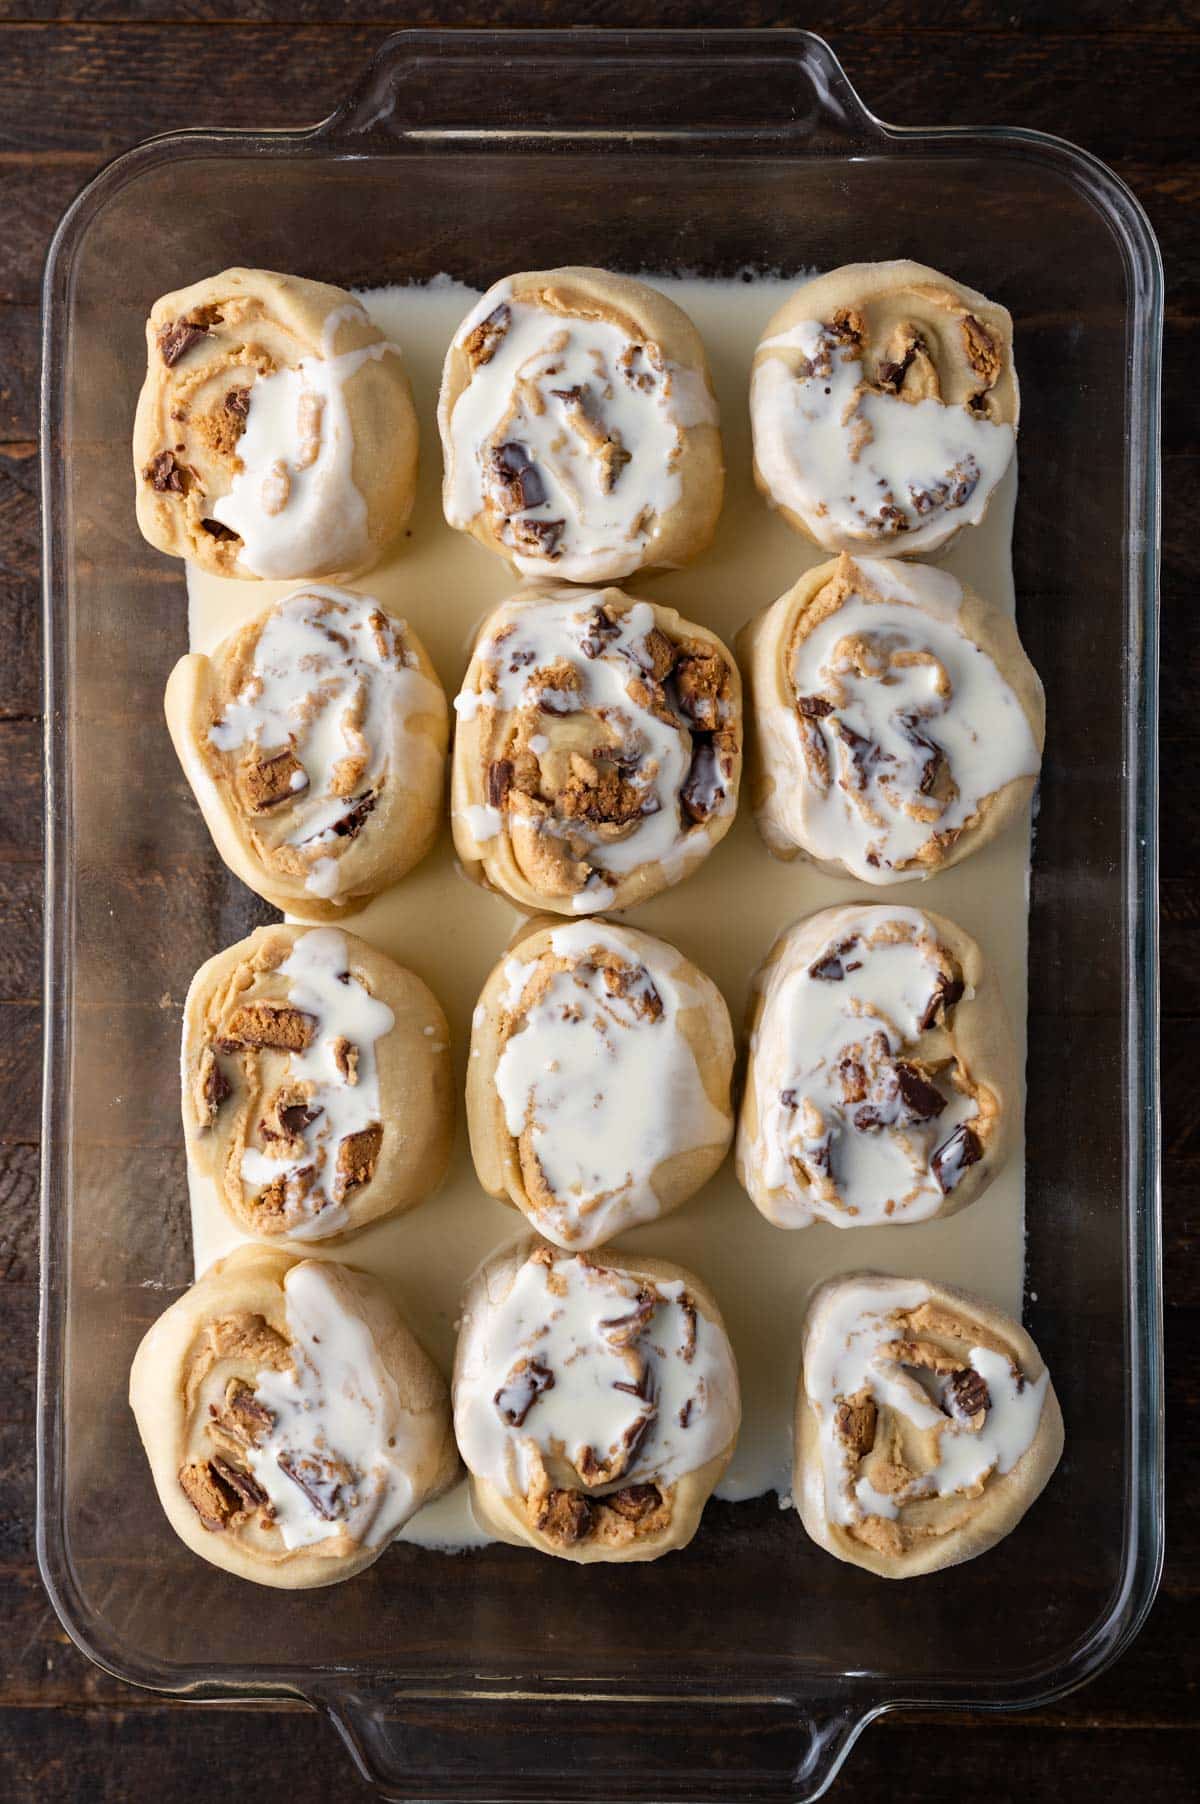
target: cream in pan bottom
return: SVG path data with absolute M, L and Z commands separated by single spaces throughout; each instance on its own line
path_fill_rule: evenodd
M 1024 1261 L 1024 1161 L 1021 1143 L 980 1202 L 948 1220 L 845 1232 L 822 1224 L 788 1233 L 765 1221 L 736 1182 L 731 1157 L 697 1197 L 666 1219 L 621 1236 L 620 1245 L 672 1258 L 704 1276 L 719 1300 L 739 1361 L 744 1413 L 738 1449 L 717 1495 L 737 1501 L 790 1486 L 791 1422 L 805 1298 L 815 1282 L 860 1266 L 962 1285 L 1020 1316 Z M 719 985 L 738 1024 L 753 975 L 782 927 L 820 908 L 851 901 L 925 905 L 956 920 L 978 940 L 996 972 L 1023 1056 L 1025 1039 L 1029 833 L 1023 821 L 977 855 L 926 882 L 874 889 L 768 855 L 745 802 L 733 831 L 694 876 L 629 914 L 629 921 L 675 944 Z M 801 539 L 769 511 L 753 487 L 747 401 L 750 363 L 759 334 L 795 281 L 719 282 L 651 277 L 690 314 L 705 340 L 720 405 L 727 464 L 726 501 L 713 547 L 685 571 L 627 580 L 627 590 L 671 605 L 731 643 L 744 623 L 827 555 Z M 382 330 L 404 348 L 422 429 L 422 478 L 409 530 L 390 559 L 350 585 L 412 623 L 431 655 L 449 695 L 457 692 L 478 621 L 516 586 L 506 567 L 442 520 L 435 407 L 444 348 L 475 297 L 472 290 L 446 282 L 373 291 L 363 297 Z M 456 867 L 447 822 L 432 853 L 400 884 L 345 920 L 347 927 L 423 977 L 449 1017 L 460 1096 L 478 991 L 521 917 L 507 900 L 474 887 Z M 463 1284 L 484 1255 L 524 1226 L 520 1216 L 483 1193 L 474 1174 L 462 1111 L 446 1185 L 421 1207 L 313 1256 L 343 1259 L 383 1279 L 445 1371 L 450 1367 Z M 1012 467 L 981 526 L 960 534 L 939 562 L 997 606 L 1014 610 L 1010 541 L 1017 478 Z M 209 651 L 235 625 L 298 585 L 225 581 L 188 572 L 190 647 Z M 415 1516 L 401 1538 L 450 1550 L 480 1543 L 463 1486 Z M 197 1274 L 241 1239 L 213 1197 L 192 1184 L 192 1229 Z

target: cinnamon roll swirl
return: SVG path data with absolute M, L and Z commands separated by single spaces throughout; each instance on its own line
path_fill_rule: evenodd
M 712 982 L 674 948 L 647 934 L 604 922 L 533 923 L 490 974 L 475 1012 L 467 1079 L 467 1112 L 473 1158 L 482 1187 L 518 1207 L 536 1229 L 557 1246 L 583 1252 L 681 1205 L 715 1173 L 732 1138 L 731 1080 L 734 1044 L 725 1002 Z
M 415 495 L 419 428 L 400 350 L 384 339 L 357 298 L 339 288 L 263 270 L 231 269 L 158 299 L 147 323 L 147 373 L 136 413 L 134 449 L 138 522 L 151 545 L 221 576 L 242 578 L 301 579 L 358 571 L 374 561 L 407 520 Z
M 277 908 L 305 919 L 331 919 L 399 879 L 425 855 L 438 833 L 449 722 L 446 698 L 425 650 L 406 623 L 388 616 L 368 597 L 334 588 L 310 585 L 271 606 L 225 639 L 210 656 L 192 653 L 178 662 L 166 688 L 166 716 L 176 750 L 222 858 L 242 880 Z
M 899 261 L 844 266 L 803 284 L 771 320 L 755 354 L 750 387 L 756 483 L 793 528 L 829 551 L 872 551 L 881 556 L 931 553 L 965 525 L 978 523 L 1013 457 L 1019 408 L 1010 316 L 1004 308 L 924 265 Z
M 494 1254 L 473 1278 L 466 1294 L 453 1382 L 455 1433 L 471 1478 L 471 1501 L 478 1522 L 499 1539 L 580 1563 L 649 1560 L 688 1544 L 698 1527 L 704 1505 L 732 1456 L 741 1417 L 736 1365 L 715 1301 L 701 1281 L 666 1261 L 628 1256 L 567 1254 L 537 1240 Z
M 751 795 L 759 828 L 771 852 L 786 860 L 802 854 L 824 869 L 876 884 L 928 877 L 959 862 L 1023 815 L 1037 782 L 1045 731 L 1044 693 L 1011 619 L 941 569 L 845 556 L 812 570 L 744 630 L 738 642 L 752 700 Z
M 266 926 L 208 961 L 194 977 L 186 1000 L 182 1053 L 182 1108 L 189 1165 L 196 1179 L 211 1186 L 231 1220 L 246 1233 L 288 1244 L 330 1240 L 417 1204 L 440 1184 L 448 1161 L 453 1129 L 453 1086 L 446 1019 L 428 987 L 381 952 L 339 929 Z
M 807 1309 L 795 1423 L 794 1498 L 808 1535 L 837 1558 L 888 1578 L 907 1578 L 953 1566 L 983 1553 L 1011 1531 L 1044 1488 L 1060 1459 L 1064 1438 L 1061 1413 L 1050 1377 L 1033 1341 L 1018 1323 L 982 1299 L 948 1286 L 863 1272 L 837 1278 L 819 1286 Z
M 140 1344 L 131 1372 L 129 1397 L 163 1508 L 172 1527 L 192 1551 L 236 1576 L 279 1589 L 311 1589 L 347 1579 L 372 1563 L 416 1511 L 450 1486 L 459 1471 L 445 1381 L 376 1280 L 338 1264 L 294 1259 L 271 1248 L 243 1247 L 215 1265 L 159 1318 Z
M 561 913 L 589 913 L 641 903 L 684 876 L 722 839 L 734 819 L 741 764 L 741 691 L 736 662 L 718 638 L 669 609 L 610 589 L 596 592 L 556 589 L 509 599 L 485 622 L 457 699 L 451 804 L 455 847 L 466 872 L 526 907 Z
M 446 519 L 532 578 L 592 583 L 618 580 L 648 566 L 675 566 L 688 562 L 709 544 L 722 503 L 723 467 L 716 406 L 702 342 L 693 324 L 673 302 L 643 283 L 597 269 L 565 268 L 514 275 L 491 287 L 463 322 L 447 354 L 439 405 Z
M 823 911 L 794 926 L 778 939 L 755 985 L 749 1016 L 750 1051 L 737 1138 L 738 1178 L 759 1210 L 778 1227 L 801 1228 L 820 1220 L 842 1228 L 911 1223 L 956 1212 L 980 1196 L 1007 1158 L 1020 1108 L 1019 1064 L 997 983 L 974 940 L 945 917 L 917 909 L 854 905 Z

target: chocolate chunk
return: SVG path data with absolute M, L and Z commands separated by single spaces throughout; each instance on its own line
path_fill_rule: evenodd
M 513 523 L 513 536 L 519 549 L 527 550 L 530 554 L 554 558 L 558 553 L 559 542 L 565 529 L 565 519 L 549 520 L 536 520 L 525 518 Z
M 545 485 L 525 446 L 510 440 L 492 451 L 490 459 L 491 482 L 499 503 L 507 514 L 511 515 L 539 507 L 546 499 Z
M 502 1386 L 494 1395 L 494 1404 L 503 1420 L 511 1426 L 518 1427 L 523 1424 L 531 1408 L 543 1392 L 555 1386 L 554 1373 L 537 1359 L 527 1359 L 518 1363 Z
M 250 392 L 248 388 L 235 388 L 227 392 L 223 403 L 225 411 L 237 419 L 244 421 L 248 415 Z
M 780 1100 L 784 1107 L 793 1110 L 798 1106 L 798 1092 L 793 1088 L 788 1088 L 780 1091 Z
M 595 607 L 587 618 L 584 634 L 580 641 L 580 648 L 588 658 L 593 659 L 602 656 L 608 643 L 619 635 L 620 629 L 619 621 L 611 617 L 604 608 Z
M 944 1195 L 951 1193 L 966 1170 L 981 1160 L 983 1151 L 979 1138 L 969 1125 L 962 1123 L 934 1153 L 931 1162 L 932 1172 Z
M 206 517 L 200 523 L 203 530 L 218 541 L 230 541 L 239 539 L 240 535 L 220 522 Z
M 333 824 L 331 830 L 339 837 L 354 840 L 377 804 L 377 795 L 370 791 L 355 801 L 346 814 Z
M 505 335 L 511 322 L 511 307 L 506 303 L 500 303 L 485 319 L 475 326 L 463 342 L 463 347 L 476 368 L 488 363 L 494 355 Z
M 865 791 L 873 767 L 880 762 L 892 762 L 890 755 L 883 753 L 878 745 L 849 726 L 840 716 L 833 720 L 833 727 L 846 752 L 846 760 L 842 784 L 860 792 Z
M 492 761 L 489 767 L 487 779 L 487 800 L 493 808 L 502 809 L 513 780 L 514 772 L 513 761 L 506 759 Z
M 268 1495 L 249 1473 L 220 1456 L 214 1455 L 209 1462 L 213 1473 L 236 1494 L 244 1511 L 248 1511 L 267 1505 L 269 1501 Z
M 366 1184 L 373 1176 L 383 1138 L 382 1123 L 374 1123 L 368 1127 L 343 1138 L 339 1146 L 336 1169 L 335 1200 L 340 1202 L 348 1191 Z
M 716 731 L 722 724 L 722 699 L 728 686 L 729 673 L 724 659 L 713 649 L 696 649 L 680 653 L 674 674 L 675 695 L 679 711 L 691 725 L 704 731 Z
M 294 1052 L 306 1051 L 315 1033 L 317 1024 L 314 1017 L 287 1005 L 263 1002 L 245 1004 L 234 1010 L 225 1029 L 222 1045 L 232 1051 L 247 1046 Z
M 985 1379 L 973 1368 L 968 1367 L 955 1372 L 950 1378 L 946 1387 L 945 1406 L 948 1414 L 954 1419 L 966 1422 L 991 1407 L 990 1393 Z
M 178 1475 L 180 1485 L 206 1529 L 218 1533 L 242 1519 L 254 1509 L 268 1506 L 269 1498 L 251 1475 L 221 1456 L 215 1455 L 208 1459 L 184 1465 Z
M 945 758 L 941 747 L 921 732 L 918 716 L 907 714 L 899 717 L 899 723 L 905 736 L 916 749 L 925 755 L 921 761 L 921 774 L 918 781 L 919 792 L 924 795 L 930 794 L 945 763 Z
M 681 1407 L 678 1413 L 678 1423 L 681 1428 L 685 1429 L 689 1426 L 693 1405 L 693 1399 L 689 1397 Z
M 914 1067 L 906 1063 L 896 1062 L 895 1069 L 900 1094 L 910 1118 L 921 1121 L 937 1118 L 946 1108 L 946 1099 L 933 1085 L 926 1081 Z
M 797 696 L 796 701 L 796 708 L 803 717 L 811 719 L 822 719 L 833 713 L 833 704 L 818 696 Z
M 827 949 L 820 958 L 809 967 L 808 973 L 811 978 L 824 981 L 839 981 L 845 978 L 846 972 L 845 956 L 858 942 L 857 936 L 852 936 L 833 947 Z
M 353 1474 L 340 1462 L 321 1458 L 311 1453 L 303 1453 L 285 1449 L 276 1457 L 279 1468 L 302 1492 L 318 1515 L 329 1522 L 346 1515 L 346 1501 L 342 1492 Z
M 189 472 L 178 463 L 172 450 L 164 450 L 155 456 L 143 470 L 143 479 L 151 484 L 155 492 L 185 494 L 188 488 Z
M 292 1138 L 300 1135 L 323 1111 L 318 1108 L 314 1109 L 303 1103 L 297 1103 L 279 1108 L 278 1115 L 281 1125 Z
M 605 1496 L 599 1500 L 603 1506 L 612 1510 L 625 1519 L 636 1522 L 642 1521 L 659 1507 L 662 1500 L 660 1492 L 654 1484 L 645 1483 L 628 1486 Z
M 618 1317 L 602 1320 L 599 1324 L 600 1329 L 615 1346 L 624 1347 L 631 1345 L 638 1337 L 652 1318 L 658 1305 L 658 1296 L 655 1290 L 643 1287 L 638 1292 L 630 1311 Z
M 260 1401 L 246 1380 L 235 1377 L 228 1384 L 222 1409 L 210 1404 L 210 1413 L 224 1431 L 245 1444 L 257 1444 L 258 1440 L 273 1427 L 275 1418 L 268 1406 Z
M 721 776 L 719 761 L 711 739 L 696 736 L 689 771 L 680 792 L 680 803 L 685 816 L 695 824 L 702 824 L 710 819 L 724 801 L 726 792 Z
M 161 357 L 168 367 L 173 367 L 194 344 L 208 335 L 205 327 L 185 319 L 180 319 L 161 329 L 158 334 L 158 345 Z
M 536 1527 L 551 1538 L 567 1545 L 573 1545 L 587 1536 L 592 1524 L 592 1511 L 586 1498 L 577 1490 L 551 1489 L 537 1516 Z
M 935 1023 L 940 1013 L 945 1023 L 950 1011 L 964 995 L 964 985 L 961 980 L 940 974 L 919 1023 L 920 1032 L 928 1031 Z
M 877 379 L 880 386 L 890 389 L 894 392 L 898 391 L 902 383 L 906 365 L 903 363 L 887 360 L 879 362 L 877 373 Z

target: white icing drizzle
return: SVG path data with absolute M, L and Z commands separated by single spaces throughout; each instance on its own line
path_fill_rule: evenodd
M 302 578 L 314 569 L 350 571 L 364 563 L 369 551 L 367 507 L 353 480 L 354 437 L 343 388 L 364 363 L 399 351 L 387 341 L 337 355 L 332 352 L 338 328 L 345 320 L 366 320 L 364 309 L 356 302 L 334 311 L 325 322 L 321 353 L 252 380 L 248 409 L 237 452 L 242 468 L 234 475 L 228 493 L 212 503 L 209 515 L 242 537 L 237 564 L 259 578 Z
M 979 522 L 1014 453 L 1014 428 L 929 396 L 913 403 L 864 385 L 861 356 L 835 344 L 820 321 L 802 321 L 760 344 L 750 384 L 755 461 L 774 501 L 800 517 L 819 543 L 832 550 L 871 546 L 885 555 L 910 554 L 939 545 L 960 525 Z M 788 352 L 804 360 L 793 370 Z
M 506 1010 L 520 1014 L 519 1024 L 506 1040 L 495 1073 L 495 1085 L 505 1111 L 508 1133 L 518 1139 L 528 1127 L 531 1149 L 556 1200 L 555 1207 L 538 1207 L 538 1227 L 554 1243 L 583 1251 L 660 1212 L 651 1180 L 660 1164 L 675 1154 L 725 1142 L 728 1123 L 706 1094 L 694 1054 L 679 1025 L 681 1010 L 696 1003 L 695 993 L 669 976 L 670 948 L 657 957 L 641 942 L 635 951 L 620 935 L 597 925 L 572 924 L 553 930 L 550 952 L 571 962 L 524 1011 L 520 999 L 540 962 L 508 961 Z M 626 995 L 612 994 L 591 957 L 597 950 L 615 955 L 634 974 Z
M 247 1453 L 247 1462 L 274 1507 L 274 1521 L 288 1549 L 302 1548 L 343 1533 L 353 1542 L 376 1547 L 390 1538 L 412 1514 L 417 1502 L 410 1465 L 419 1454 L 416 1423 L 401 1404 L 394 1379 L 384 1366 L 369 1328 L 361 1317 L 344 1306 L 322 1265 L 306 1261 L 289 1269 L 284 1284 L 293 1369 L 260 1372 L 254 1395 L 273 1413 L 274 1424 Z
M 631 341 L 622 329 L 607 321 L 553 313 L 515 298 L 509 279 L 488 290 L 460 327 L 454 342 L 460 347 L 477 326 L 507 309 L 507 325 L 490 359 L 477 368 L 450 412 L 443 397 L 440 420 L 448 454 L 444 501 L 448 523 L 466 529 L 490 500 L 503 524 L 500 535 L 521 573 L 584 582 L 615 580 L 639 568 L 651 553 L 658 519 L 678 502 L 682 490 L 678 464 L 686 428 L 716 421 L 716 407 L 702 374 L 667 362 L 653 341 Z M 493 475 L 494 456 L 504 446 L 516 446 L 533 470 L 516 489 Z M 525 467 L 521 458 L 504 458 L 511 470 Z
M 922 1017 L 938 987 L 940 968 L 931 955 L 932 927 L 918 910 L 873 908 L 846 912 L 835 931 L 819 940 L 801 931 L 769 975 L 753 1053 L 759 1134 L 742 1155 L 759 1180 L 761 1204 L 777 1226 L 800 1229 L 819 1219 L 845 1229 L 926 1219 L 946 1200 L 931 1161 L 960 1125 L 978 1116 L 978 1105 L 943 1076 L 932 1083 L 946 1104 L 940 1113 L 928 1120 L 906 1103 L 895 1067 L 904 1047 L 920 1038 Z M 897 928 L 904 934 L 893 943 L 868 944 L 868 937 Z M 843 972 L 842 977 L 814 975 L 818 969 Z
M 842 864 L 855 878 L 877 885 L 929 875 L 924 866 L 905 868 L 934 834 L 957 830 L 973 819 L 983 801 L 1019 777 L 1036 775 L 1041 760 L 1028 717 L 994 661 L 959 627 L 962 588 L 947 572 L 858 558 L 853 566 L 863 586 L 797 643 L 789 679 L 795 698 L 818 697 L 833 709 L 822 718 L 803 718 L 798 708 L 765 710 L 761 722 L 766 762 L 776 781 L 767 811 L 787 836 L 816 859 Z M 823 784 L 814 774 L 804 754 L 805 734 L 815 735 L 823 745 L 829 780 Z M 863 638 L 879 666 L 862 674 L 852 667 L 845 641 Z M 935 779 L 929 794 L 920 789 L 928 769 Z M 938 753 L 951 783 L 938 780 Z
M 817 1330 L 808 1334 L 804 1362 L 804 1388 L 818 1418 L 826 1509 L 831 1520 L 845 1527 L 872 1515 L 895 1518 L 907 1502 L 964 1492 L 991 1476 L 1010 1472 L 1035 1439 L 1049 1380 L 1047 1371 L 1037 1381 L 1025 1380 L 1006 1356 L 977 1346 L 967 1354 L 969 1366 L 985 1380 L 990 1400 L 982 1428 L 948 1414 L 941 1404 L 948 1394 L 948 1379 L 922 1368 L 921 1379 L 883 1351 L 901 1335 L 894 1318 L 897 1312 L 914 1310 L 931 1298 L 925 1283 L 876 1282 L 847 1280 L 823 1307 Z M 853 1481 L 854 1456 L 836 1435 L 837 1401 L 854 1398 L 865 1390 L 878 1405 L 896 1411 L 921 1430 L 932 1430 L 937 1437 L 933 1465 L 901 1489 L 884 1496 L 864 1478 Z
M 335 928 L 318 928 L 300 934 L 279 972 L 289 979 L 288 1004 L 316 1019 L 316 1030 L 306 1051 L 288 1053 L 288 1081 L 313 1084 L 306 1107 L 317 1114 L 301 1131 L 303 1151 L 293 1154 L 246 1146 L 241 1161 L 241 1180 L 255 1196 L 279 1180 L 312 1168 L 311 1185 L 304 1195 L 289 1195 L 284 1221 L 290 1238 L 318 1240 L 340 1231 L 350 1218 L 346 1197 L 338 1195 L 337 1158 L 342 1140 L 382 1121 L 376 1045 L 396 1024 L 392 1009 L 370 993 L 350 970 L 346 937 Z M 352 1082 L 339 1066 L 335 1048 L 344 1039 L 358 1054 Z
M 466 689 L 453 702 L 460 720 L 472 719 L 480 708 L 545 717 L 545 743 L 553 746 L 554 722 L 578 712 L 602 713 L 608 726 L 617 730 L 634 765 L 628 779 L 645 791 L 641 814 L 623 838 L 613 839 L 584 818 L 539 822 L 520 816 L 540 831 L 579 836 L 592 848 L 593 873 L 586 888 L 571 898 L 573 911 L 597 913 L 612 903 L 616 891 L 600 873 L 619 877 L 655 860 L 665 862 L 696 841 L 702 852 L 709 842 L 703 826 L 687 823 L 680 808 L 680 794 L 691 768 L 692 745 L 686 720 L 674 727 L 631 698 L 627 686 L 651 670 L 645 640 L 656 623 L 650 604 L 636 601 L 602 636 L 592 633 L 593 656 L 581 650 L 596 610 L 604 601 L 603 592 L 581 592 L 568 598 L 511 604 L 503 607 L 476 657 L 484 667 L 483 686 L 477 693 Z M 503 830 L 503 815 L 493 807 L 476 806 L 467 811 L 467 823 L 476 839 L 486 841 Z M 548 690 L 534 681 L 537 672 L 566 659 L 579 677 L 578 690 Z M 709 819 L 731 812 L 735 804 L 727 786 L 713 780 L 721 795 Z
M 214 749 L 227 754 L 247 745 L 263 757 L 289 749 L 303 768 L 292 775 L 293 801 L 286 798 L 265 817 L 272 828 L 281 816 L 287 821 L 285 842 L 306 852 L 312 861 L 305 888 L 330 900 L 340 891 L 340 855 L 354 840 L 334 830 L 355 806 L 378 793 L 391 774 L 420 788 L 428 775 L 413 768 L 418 761 L 439 760 L 435 746 L 410 725 L 415 714 L 440 714 L 443 704 L 439 688 L 417 669 L 415 655 L 404 646 L 405 623 L 389 618 L 371 597 L 315 584 L 281 600 L 272 611 L 256 643 L 250 674 L 240 693 L 209 730 Z M 340 778 L 352 767 L 353 781 L 348 794 Z
M 683 1280 L 645 1285 L 635 1278 L 591 1264 L 585 1256 L 559 1253 L 550 1268 L 534 1256 L 523 1262 L 505 1299 L 475 1301 L 464 1319 L 455 1387 L 455 1428 L 461 1453 L 470 1470 L 507 1493 L 525 1496 L 543 1466 L 557 1482 L 578 1485 L 589 1449 L 601 1466 L 647 1423 L 630 1461 L 607 1488 L 652 1481 L 665 1487 L 719 1455 L 736 1433 L 739 1417 L 737 1371 L 726 1335 L 697 1310 L 687 1309 Z M 520 1421 L 509 1420 L 524 1400 L 518 1367 L 534 1361 L 554 1382 L 540 1389 Z M 630 1341 L 627 1324 L 642 1292 L 658 1299 L 643 1329 Z

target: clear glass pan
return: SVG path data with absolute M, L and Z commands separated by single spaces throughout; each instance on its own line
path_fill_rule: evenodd
M 807 1800 L 820 1794 L 866 1722 L 895 1706 L 1008 1708 L 1056 1699 L 1114 1659 L 1142 1623 L 1157 1582 L 1162 1540 L 1156 905 L 1157 420 L 1162 290 L 1157 246 L 1136 201 L 1102 165 L 1065 143 L 1027 131 L 894 130 L 867 112 L 824 43 L 804 33 L 407 33 L 388 39 L 351 99 L 313 131 L 172 133 L 125 154 L 92 183 L 61 223 L 45 274 L 44 431 L 48 902 L 39 1551 L 46 1584 L 67 1630 L 90 1657 L 126 1680 L 184 1697 L 301 1697 L 331 1713 L 364 1772 L 390 1797 Z M 292 269 L 349 285 L 452 274 L 479 284 L 505 269 L 579 261 L 718 274 L 913 254 L 1008 302 L 1018 319 L 1023 479 L 1015 552 L 1022 637 L 1048 688 L 1050 731 L 1033 877 L 1028 1139 L 1029 1317 L 1062 1396 L 1069 1446 L 1059 1476 L 1016 1534 L 981 1561 L 897 1590 L 817 1553 L 773 1499 L 711 1507 L 693 1548 L 655 1566 L 580 1570 L 497 1546 L 450 1560 L 400 1546 L 353 1585 L 317 1594 L 260 1593 L 194 1560 L 160 1519 L 125 1400 L 125 1371 L 143 1329 L 190 1276 L 186 1192 L 173 1080 L 178 1010 L 160 1005 L 186 972 L 268 913 L 221 868 L 184 793 L 161 723 L 161 690 L 182 638 L 180 582 L 136 535 L 127 454 L 147 297 L 232 261 Z

